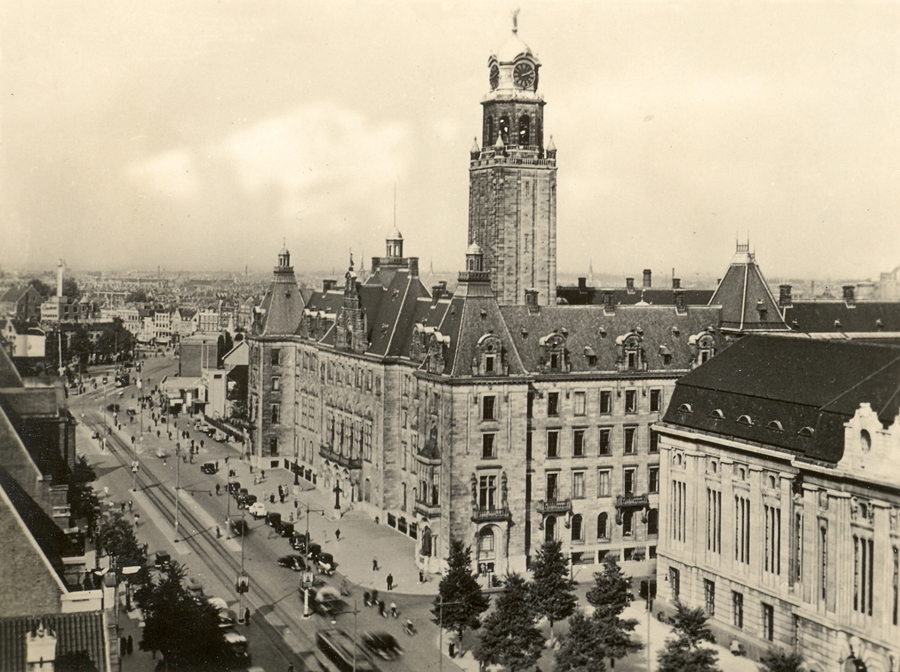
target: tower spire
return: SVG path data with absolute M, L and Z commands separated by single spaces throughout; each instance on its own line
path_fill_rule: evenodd
M 512 18 L 513 26 L 512 30 L 513 34 L 517 34 L 518 28 L 518 17 L 520 9 L 516 8 L 512 13 Z

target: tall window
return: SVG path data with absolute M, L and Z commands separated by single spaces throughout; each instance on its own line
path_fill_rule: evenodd
M 606 469 L 602 469 L 597 471 L 598 477 L 598 497 L 610 497 L 610 470 Z
M 636 439 L 637 427 L 624 427 L 624 454 L 630 455 L 636 453 Z
M 707 550 L 717 553 L 721 553 L 721 492 L 708 488 L 707 489 Z
M 272 377 L 272 391 L 276 391 L 280 390 L 280 377 L 276 376 Z
M 573 455 L 576 457 L 583 457 L 585 454 L 584 450 L 585 444 L 585 429 L 577 429 L 573 431 Z
M 550 430 L 547 434 L 547 458 L 559 458 L 559 430 Z
M 737 494 L 735 497 L 735 532 L 734 536 L 735 542 L 735 560 L 745 564 L 750 564 L 750 500 Z
M 493 531 L 489 526 L 479 531 L 477 539 L 477 555 L 479 561 L 485 561 L 494 559 L 495 545 L 495 539 Z
M 625 413 L 637 413 L 637 390 L 626 390 L 625 395 Z
M 764 571 L 780 576 L 781 524 L 781 515 L 780 508 L 767 505 L 764 507 L 765 521 L 765 548 Z
M 669 581 L 673 600 L 676 601 L 680 598 L 680 573 L 678 569 L 670 566 L 669 571 Z
M 495 509 L 496 483 L 496 475 L 485 475 L 480 477 L 479 484 L 479 508 L 489 510 Z
M 649 440 L 649 453 L 654 454 L 659 452 L 659 433 L 651 429 L 648 430 Z
M 583 518 L 581 514 L 577 514 L 572 517 L 571 525 L 572 535 L 572 541 L 584 541 Z
M 803 556 L 803 516 L 802 512 L 795 513 L 794 530 L 794 570 L 793 577 L 796 582 L 802 582 Z
M 612 395 L 611 391 L 600 391 L 600 414 L 611 414 L 612 410 Z
M 548 502 L 554 502 L 558 500 L 559 493 L 558 488 L 558 473 L 548 473 L 547 478 L 546 497 Z
M 662 391 L 659 389 L 651 389 L 650 392 L 649 404 L 650 406 L 650 412 L 659 412 L 661 409 L 661 405 Z
M 584 416 L 586 413 L 586 393 L 583 391 L 575 391 L 573 397 L 574 395 L 574 416 Z
M 556 526 L 557 521 L 555 516 L 548 516 L 546 520 L 544 525 L 545 533 L 545 541 L 551 542 L 556 540 Z
M 609 515 L 605 512 L 598 515 L 597 528 L 597 536 L 598 540 L 605 540 L 609 539 Z
M 607 456 L 611 454 L 611 428 L 601 428 L 599 431 L 599 454 L 602 456 Z
M 623 482 L 624 494 L 627 496 L 634 494 L 636 486 L 636 469 L 632 468 L 626 468 L 624 471 L 624 477 Z
M 554 417 L 559 415 L 559 392 L 549 392 L 548 394 L 547 413 L 549 417 Z
M 623 523 L 622 528 L 623 536 L 629 537 L 634 535 L 634 512 L 631 510 L 624 511 L 622 519 Z
M 648 493 L 658 493 L 659 489 L 659 466 L 650 466 L 648 469 Z
M 271 418 L 272 424 L 278 424 L 280 420 L 280 408 L 279 404 L 273 404 L 272 409 Z
M 872 606 L 873 598 L 873 540 L 853 534 L 854 574 L 853 609 L 861 614 L 871 616 L 873 612 Z
M 486 433 L 481 436 L 483 436 L 483 445 L 482 456 L 484 459 L 488 459 L 496 457 L 495 448 L 495 433 Z
M 820 594 L 823 601 L 827 600 L 827 581 L 828 559 L 828 547 L 827 528 L 823 522 L 819 531 L 819 553 L 820 559 L 819 566 Z
M 658 527 L 659 513 L 658 509 L 650 509 L 648 513 L 647 520 L 647 535 L 658 535 Z
M 483 397 L 483 407 L 482 420 L 496 420 L 495 411 L 495 403 L 496 397 L 492 395 Z
M 770 604 L 762 603 L 762 611 L 763 623 L 762 625 L 764 638 L 770 641 L 774 641 L 774 606 Z
M 577 471 L 573 473 L 573 489 L 572 498 L 585 498 L 585 471 Z
M 733 624 L 736 628 L 743 629 L 743 594 L 738 592 L 732 591 L 732 602 Z
M 524 115 L 519 118 L 518 137 L 518 145 L 523 147 L 530 145 L 530 119 L 528 115 Z
M 271 357 L 271 365 L 280 365 L 280 349 L 273 349 L 270 351 Z
M 715 583 L 708 579 L 704 579 L 704 599 L 705 609 L 709 617 L 713 617 L 715 614 Z

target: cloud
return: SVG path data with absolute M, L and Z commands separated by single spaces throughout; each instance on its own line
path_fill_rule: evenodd
M 167 151 L 135 164 L 128 168 L 127 173 L 130 179 L 150 194 L 157 196 L 175 198 L 181 200 L 187 199 L 198 193 L 199 181 L 198 169 L 192 157 L 190 150 L 183 148 Z

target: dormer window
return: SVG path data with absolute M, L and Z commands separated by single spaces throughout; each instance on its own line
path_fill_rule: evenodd
M 555 331 L 550 334 L 541 338 L 539 344 L 541 348 L 541 368 L 546 371 L 555 372 L 567 372 L 571 369 L 568 359 L 568 351 L 566 347 L 567 340 L 565 335 L 557 331 Z
M 494 369 L 495 355 L 485 355 L 484 362 L 485 360 L 485 373 L 493 373 Z
M 708 415 L 715 420 L 724 420 L 725 418 L 723 411 L 720 409 L 715 409 Z
M 738 423 L 743 424 L 750 426 L 754 425 L 750 416 L 745 414 L 746 415 L 741 415 L 737 420 Z
M 815 431 L 812 427 L 806 426 L 799 430 L 798 435 L 809 438 L 814 437 Z
M 716 351 L 715 343 L 715 339 L 711 328 L 703 332 L 690 336 L 688 341 L 691 352 L 694 367 L 700 366 L 714 356 Z
M 783 426 L 781 422 L 777 420 L 771 420 L 767 425 L 767 429 L 778 432 L 783 432 Z
M 490 332 L 481 337 L 476 345 L 476 351 L 473 362 L 473 375 L 505 375 L 507 371 L 502 341 L 497 336 Z
M 693 410 L 691 404 L 686 403 L 682 403 L 679 408 L 679 411 L 685 413 L 693 413 Z
M 642 345 L 643 339 L 640 332 L 636 330 L 616 339 L 617 353 L 617 364 L 620 371 L 631 370 L 629 371 L 642 370 L 645 368 Z

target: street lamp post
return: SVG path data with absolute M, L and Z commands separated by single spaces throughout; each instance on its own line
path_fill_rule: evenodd
M 180 442 L 176 442 L 176 477 L 175 500 L 175 519 L 174 523 L 175 537 L 175 542 L 178 542 L 179 509 L 180 470 L 180 464 L 181 460 L 180 449 Z

